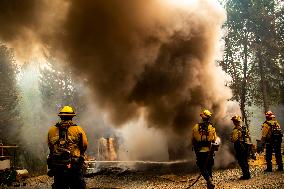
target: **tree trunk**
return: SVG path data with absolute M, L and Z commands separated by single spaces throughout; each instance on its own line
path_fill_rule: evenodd
M 267 86 L 265 78 L 265 74 L 264 65 L 261 55 L 259 55 L 259 59 L 260 73 L 261 81 L 260 81 L 262 96 L 263 100 L 263 104 L 264 112 L 267 112 L 269 109 L 268 97 L 267 90 Z M 257 53 L 260 54 L 262 53 Z
M 245 32 L 244 45 L 244 61 L 243 74 L 243 78 L 241 88 L 240 105 L 240 107 L 242 115 L 243 120 L 245 125 L 248 126 L 247 116 L 245 106 L 246 102 L 247 86 L 247 80 L 248 58 L 248 43 L 247 45 L 248 39 L 247 39 L 248 37 L 247 32 Z
M 267 112 L 269 109 L 268 96 L 267 91 L 267 87 L 265 73 L 265 67 L 261 51 L 260 52 L 260 48 L 259 49 L 257 52 L 257 57 L 259 61 L 260 80 L 260 85 L 262 96 L 264 112 Z M 260 40 L 258 36 L 257 38 L 257 42 L 258 46 L 261 47 Z

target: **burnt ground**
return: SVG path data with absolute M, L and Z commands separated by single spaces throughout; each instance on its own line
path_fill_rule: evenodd
M 144 171 L 136 171 L 111 167 L 113 168 L 102 169 L 94 174 L 90 174 L 86 180 L 88 188 L 92 189 L 99 188 L 113 188 L 146 189 L 166 188 L 173 189 L 186 188 L 195 181 L 198 176 L 197 172 L 176 171 L 156 169 Z M 251 180 L 242 181 L 238 179 L 241 175 L 240 169 L 236 168 L 214 170 L 213 177 L 217 188 L 230 188 L 234 189 L 245 188 L 278 188 L 284 189 L 284 172 L 278 172 L 275 170 L 271 173 L 264 173 L 265 166 L 262 158 L 258 160 L 250 163 L 251 164 L 250 169 L 252 176 Z M 41 176 L 29 178 L 20 184 L 20 186 L 8 187 L 1 186 L 3 188 L 19 188 L 36 189 L 51 188 L 52 178 L 45 175 Z M 191 188 L 206 188 L 206 184 L 203 178 L 200 178 L 198 182 Z M 277 169 L 275 165 L 273 169 Z M 26 186 L 23 186 L 25 182 Z

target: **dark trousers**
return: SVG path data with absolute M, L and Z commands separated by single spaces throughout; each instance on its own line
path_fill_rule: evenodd
M 240 167 L 242 171 L 242 173 L 244 177 L 248 177 L 250 176 L 248 160 L 249 152 L 249 146 L 247 144 L 239 142 L 235 142 L 234 147 L 236 154 L 236 158 Z
M 76 166 L 76 165 L 69 169 L 65 168 L 59 168 L 55 169 L 54 176 L 54 182 L 52 186 L 52 189 L 86 189 L 86 184 L 84 180 L 83 173 L 81 166 Z
M 196 163 L 199 168 L 200 171 L 202 176 L 203 176 L 206 181 L 209 181 L 210 177 L 212 180 L 212 170 L 214 163 L 213 153 L 209 152 L 196 152 L 196 156 L 197 160 Z
M 281 151 L 281 143 L 266 143 L 266 156 L 267 168 L 272 168 L 272 154 L 274 150 L 277 166 L 278 164 L 278 168 L 283 168 L 282 156 Z

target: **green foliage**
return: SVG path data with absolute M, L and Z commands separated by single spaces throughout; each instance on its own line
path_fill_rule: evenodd
M 283 72 L 284 28 L 283 3 L 279 0 L 229 0 L 224 4 L 227 11 L 227 21 L 223 27 L 227 32 L 225 39 L 225 48 L 224 61 L 220 64 L 223 68 L 232 78 L 230 85 L 234 94 L 233 99 L 238 101 L 246 107 L 253 105 L 267 109 L 271 106 L 279 104 L 284 97 L 283 84 Z M 250 113 L 245 110 L 246 114 Z
M 259 0 L 255 2 L 252 11 L 251 18 L 253 22 L 252 30 L 255 35 L 255 39 L 253 45 L 253 50 L 255 53 L 255 59 L 257 62 L 257 66 L 254 72 L 254 79 L 257 84 L 253 86 L 254 103 L 258 106 L 263 106 L 266 111 L 270 106 L 279 104 L 280 100 L 280 89 L 279 80 L 282 80 L 280 73 L 282 68 L 280 66 L 279 61 L 281 61 L 280 54 L 281 44 L 278 37 L 279 23 L 278 18 L 280 9 L 277 9 L 277 1 Z

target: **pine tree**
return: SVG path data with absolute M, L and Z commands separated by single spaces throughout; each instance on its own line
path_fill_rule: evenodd
M 281 99 L 281 90 L 283 95 L 283 49 L 284 45 L 283 40 L 283 6 L 279 0 L 228 0 L 225 4 L 227 12 L 227 21 L 224 26 L 227 33 L 225 40 L 225 48 L 224 61 L 220 63 L 223 68 L 232 78 L 230 85 L 233 91 L 234 95 L 233 99 L 239 101 L 242 115 L 245 118 L 250 115 L 246 108 L 253 105 L 263 108 L 266 112 L 271 106 L 279 104 Z

